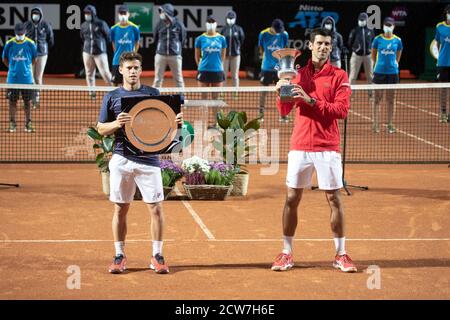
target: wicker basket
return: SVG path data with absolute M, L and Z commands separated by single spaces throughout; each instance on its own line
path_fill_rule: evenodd
M 185 188 L 186 193 L 191 200 L 224 200 L 230 193 L 233 187 L 232 185 L 228 186 L 214 185 L 189 185 L 183 184 L 184 190 Z

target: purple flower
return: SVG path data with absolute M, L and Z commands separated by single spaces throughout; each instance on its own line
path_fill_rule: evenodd
M 175 173 L 184 174 L 184 172 L 181 167 L 180 167 L 171 161 L 169 160 L 163 160 L 161 161 L 160 162 L 160 166 L 161 170 L 169 170 L 174 172 Z
M 228 172 L 233 170 L 234 169 L 233 165 L 229 164 L 221 163 L 210 163 L 210 167 L 212 170 L 216 170 L 223 174 L 227 173 Z

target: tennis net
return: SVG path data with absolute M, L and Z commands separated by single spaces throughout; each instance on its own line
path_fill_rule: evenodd
M 444 122 L 440 114 L 442 104 L 447 103 L 450 84 L 423 84 L 371 85 L 352 85 L 351 108 L 347 118 L 346 143 L 346 161 L 356 163 L 450 163 L 450 123 Z M 96 124 L 103 97 L 108 91 L 116 89 L 109 87 L 95 87 L 95 96 L 89 87 L 73 86 L 33 86 L 0 84 L 0 162 L 93 162 L 95 158 L 93 142 L 86 134 L 88 127 Z M 184 118 L 193 124 L 196 131 L 194 142 L 191 146 L 194 154 L 207 147 L 210 139 L 206 131 L 207 127 L 215 123 L 215 114 L 218 110 L 231 111 L 246 111 L 249 119 L 258 117 L 261 105 L 265 105 L 264 120 L 258 133 L 258 146 L 256 153 L 260 162 L 274 161 L 287 162 L 290 137 L 294 123 L 293 111 L 287 119 L 280 119 L 275 103 L 274 87 L 208 88 L 190 88 L 161 88 L 161 94 L 183 94 L 186 102 L 183 108 Z M 10 121 L 8 93 L 12 90 L 32 90 L 40 92 L 40 107 L 31 111 L 35 132 L 29 133 L 24 131 L 25 119 L 23 101 L 19 98 L 16 117 L 17 123 L 17 131 L 12 133 L 8 130 Z M 344 121 L 340 120 L 342 144 L 344 141 Z M 450 114 L 450 106 L 446 111 Z M 390 115 L 391 105 L 393 111 Z

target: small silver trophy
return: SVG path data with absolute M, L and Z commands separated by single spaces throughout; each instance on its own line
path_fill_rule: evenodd
M 272 56 L 279 60 L 279 64 L 276 68 L 278 71 L 278 78 L 289 81 L 296 77 L 297 73 L 295 66 L 295 60 L 301 53 L 298 49 L 283 48 L 285 49 L 280 49 L 272 53 Z M 280 92 L 279 94 L 281 102 L 287 102 L 292 101 L 294 94 L 292 93 L 293 85 L 289 84 L 290 85 L 284 85 L 280 87 Z

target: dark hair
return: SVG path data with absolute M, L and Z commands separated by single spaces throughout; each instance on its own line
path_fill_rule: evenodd
M 143 60 L 141 55 L 139 53 L 133 52 L 125 52 L 120 55 L 119 65 L 121 66 L 125 63 L 123 62 L 137 60 L 141 62 L 141 66 Z
M 322 28 L 315 28 L 317 29 L 313 29 L 310 33 L 310 39 L 311 43 L 314 43 L 315 38 L 318 34 L 319 35 L 326 37 L 332 37 L 332 32 L 329 30 Z
M 448 5 L 444 8 L 443 13 L 443 15 L 442 13 L 444 20 L 446 20 L 446 14 L 449 13 L 450 13 L 450 5 Z

